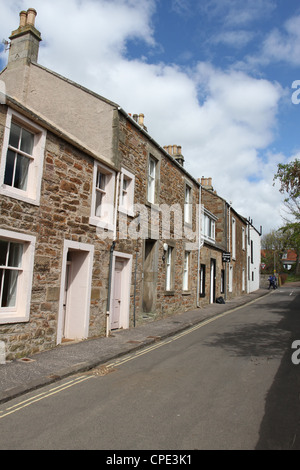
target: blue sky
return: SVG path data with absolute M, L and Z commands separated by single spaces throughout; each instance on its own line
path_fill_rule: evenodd
M 262 225 L 265 233 L 282 225 L 282 196 L 272 183 L 277 164 L 290 161 L 299 156 L 300 142 L 298 126 L 300 114 L 300 104 L 292 103 L 292 83 L 300 78 L 300 4 L 295 0 L 138 0 L 30 0 L 30 4 L 26 0 L 0 0 L 0 30 L 3 38 L 7 39 L 12 31 L 18 27 L 20 10 L 34 7 L 37 11 L 36 27 L 41 31 L 43 41 L 40 48 L 39 63 L 93 90 L 117 103 L 129 113 L 144 113 L 149 134 L 161 145 L 181 145 L 186 169 L 195 177 L 212 177 L 214 188 L 245 217 L 251 217 L 258 228 Z M 0 69 L 5 66 L 9 54 L 0 47 Z

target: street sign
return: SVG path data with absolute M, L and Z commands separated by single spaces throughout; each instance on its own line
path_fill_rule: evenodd
M 231 256 L 230 252 L 223 252 L 222 255 L 222 261 L 225 262 L 230 262 L 231 260 Z

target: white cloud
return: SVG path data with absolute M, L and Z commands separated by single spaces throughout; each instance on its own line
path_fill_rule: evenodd
M 120 105 L 129 113 L 144 113 L 146 125 L 150 134 L 161 146 L 174 144 L 181 145 L 186 161 L 186 168 L 194 177 L 211 176 L 218 193 L 228 200 L 232 200 L 234 206 L 242 215 L 253 218 L 255 224 L 272 228 L 280 224 L 280 217 L 274 211 L 274 203 L 280 205 L 282 195 L 271 185 L 279 155 L 264 155 L 268 145 L 272 142 L 278 104 L 283 92 L 279 86 L 266 80 L 255 79 L 245 73 L 232 71 L 224 72 L 203 61 L 191 69 L 183 69 L 175 65 L 151 64 L 142 59 L 128 60 L 126 45 L 129 40 L 141 41 L 149 48 L 155 47 L 155 33 L 152 22 L 155 5 L 155 0 L 91 0 L 79 1 L 75 0 L 59 1 L 32 0 L 31 4 L 38 12 L 36 26 L 42 32 L 43 41 L 40 51 L 40 63 L 86 86 Z M 10 28 L 9 33 L 18 27 L 16 13 L 27 8 L 26 1 L 0 1 L 1 12 L 0 27 Z M 255 16 L 256 9 L 251 11 L 248 3 L 248 19 Z M 177 1 L 177 9 L 183 3 Z
M 231 30 L 229 31 L 222 31 L 218 34 L 214 35 L 210 40 L 211 44 L 218 44 L 222 43 L 231 47 L 238 49 L 245 47 L 254 37 L 254 33 L 252 31 L 242 30 Z
M 281 61 L 288 62 L 296 66 L 300 66 L 300 16 L 296 16 L 289 19 L 284 25 L 283 31 L 276 29 L 269 34 L 263 44 L 262 51 L 262 55 L 263 59 L 271 61 Z
M 206 0 L 204 3 L 202 0 L 198 0 L 199 9 L 207 14 L 209 18 L 219 21 L 224 27 L 237 27 L 246 26 L 264 17 L 272 12 L 276 7 L 274 0 L 256 0 L 254 3 L 253 0 L 245 0 L 242 2 L 239 0 Z

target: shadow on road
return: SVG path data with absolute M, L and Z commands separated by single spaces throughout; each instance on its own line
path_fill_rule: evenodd
M 273 383 L 266 397 L 265 412 L 260 429 L 260 436 L 256 446 L 256 450 L 300 450 L 300 365 L 293 364 L 291 358 L 294 351 L 291 347 L 293 341 L 300 338 L 300 294 L 289 305 L 285 312 L 284 317 L 278 324 L 278 328 L 284 329 L 290 332 L 290 337 L 288 345 L 285 351 Z
M 294 340 L 300 340 L 300 293 L 288 305 L 286 300 L 281 302 L 278 296 L 278 302 L 274 303 L 278 293 L 267 300 L 263 308 L 271 307 L 271 311 L 274 316 L 274 320 L 261 321 L 257 324 L 252 323 L 244 324 L 232 331 L 214 336 L 210 342 L 206 342 L 206 345 L 220 346 L 233 355 L 256 358 L 282 358 L 274 380 L 266 396 L 265 413 L 261 423 L 256 450 L 300 450 L 300 365 L 293 364 L 291 358 L 294 351 L 291 347 Z M 258 304 L 254 307 L 261 310 L 262 306 Z

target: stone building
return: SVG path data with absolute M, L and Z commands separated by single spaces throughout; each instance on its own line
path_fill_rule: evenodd
M 35 26 L 36 10 L 31 9 L 20 13 L 20 25 L 12 34 L 7 67 L 0 74 L 0 79 L 5 86 L 5 98 L 0 105 L 0 336 L 5 343 L 8 360 L 58 346 L 61 342 L 107 335 L 114 329 L 129 328 L 141 323 L 213 302 L 222 294 L 226 299 L 244 292 L 243 277 L 247 259 L 241 235 L 247 224 L 226 202 L 185 170 L 181 147 L 176 145 L 161 146 L 148 134 L 143 114 L 130 115 L 117 104 L 61 76 L 37 63 L 41 35 Z M 236 249 L 229 264 L 225 263 L 223 255 Z
M 246 278 L 247 270 L 247 222 L 227 202 L 214 191 L 211 178 L 201 178 L 201 201 L 204 208 L 202 218 L 202 232 L 203 246 L 201 250 L 201 264 L 200 291 L 201 305 L 215 302 L 217 297 L 222 297 L 226 300 L 247 292 L 247 282 Z

